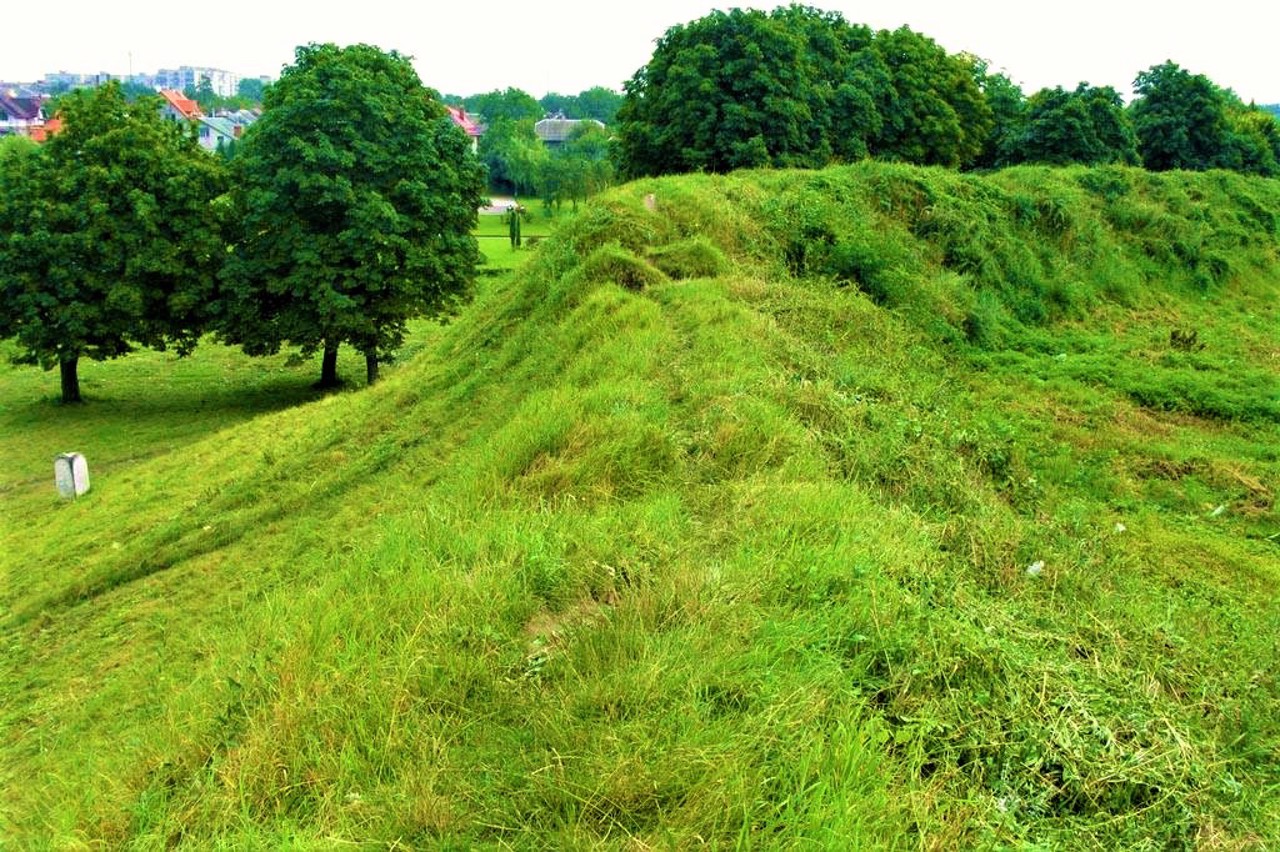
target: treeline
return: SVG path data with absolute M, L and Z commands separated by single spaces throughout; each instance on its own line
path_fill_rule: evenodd
M 547 115 L 562 114 L 569 119 L 592 119 L 608 125 L 612 124 L 623 102 L 622 94 L 606 87 L 596 86 L 574 95 L 550 93 L 538 99 L 522 89 L 510 87 L 467 96 L 445 95 L 445 102 L 451 105 L 460 105 L 487 124 L 502 120 L 537 120 Z
M 337 352 L 343 342 L 365 354 L 368 381 L 376 380 L 379 360 L 401 344 L 409 318 L 450 312 L 473 280 L 479 256 L 472 230 L 483 193 L 483 169 L 470 152 L 470 144 L 404 57 L 363 44 L 342 48 L 329 44 L 298 47 L 296 60 L 264 94 L 264 115 L 245 134 L 236 157 L 229 162 L 202 151 L 190 129 L 163 119 L 154 98 L 128 99 L 118 83 L 70 93 L 63 103 L 64 130 L 39 147 L 23 139 L 0 143 L 0 340 L 14 340 L 19 361 L 61 370 L 63 401 L 80 401 L 78 362 L 119 357 L 140 346 L 186 353 L 207 333 L 256 355 L 272 354 L 289 344 L 305 355 L 323 351 L 321 385 L 337 384 Z
M 1212 81 L 1168 61 L 1136 75 L 1136 98 L 1127 108 L 1116 89 L 1082 84 L 1073 89 L 1051 88 L 1027 95 L 1005 75 L 990 72 L 987 63 L 968 54 L 950 54 L 930 38 L 907 28 L 879 32 L 846 21 L 840 14 L 793 5 L 769 13 L 753 10 L 716 11 L 696 21 L 670 28 L 660 40 L 649 63 L 629 80 L 617 123 L 618 163 L 625 177 L 767 166 L 816 168 L 867 157 L 962 168 L 999 167 L 1023 163 L 1135 164 L 1156 170 L 1225 168 L 1266 176 L 1280 175 L 1280 127 L 1273 112 L 1247 104 Z
M 496 193 L 540 197 L 548 207 L 570 201 L 573 205 L 613 183 L 616 170 L 609 129 L 624 99 L 619 92 L 597 86 L 571 96 L 551 93 L 539 99 L 516 87 L 468 96 L 446 95 L 446 103 L 462 106 L 486 128 L 479 142 L 479 154 L 487 169 L 490 188 Z M 562 144 L 550 148 L 535 133 L 535 123 L 551 115 L 582 121 Z

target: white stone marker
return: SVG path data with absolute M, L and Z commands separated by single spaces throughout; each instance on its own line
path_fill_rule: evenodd
M 87 461 L 81 453 L 65 453 L 59 455 L 55 460 L 55 483 L 60 496 L 67 499 L 71 499 L 82 495 L 90 489 Z

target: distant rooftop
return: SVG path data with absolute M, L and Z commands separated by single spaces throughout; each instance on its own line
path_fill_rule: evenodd
M 557 144 L 565 142 L 576 128 L 584 124 L 592 124 L 602 129 L 606 126 L 596 119 L 569 119 L 564 117 L 563 113 L 559 113 L 554 116 L 549 116 L 537 122 L 534 127 L 535 133 L 545 144 Z

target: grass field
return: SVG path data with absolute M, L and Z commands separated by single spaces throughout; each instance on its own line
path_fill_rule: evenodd
M 540 242 L 551 234 L 556 226 L 571 217 L 566 211 L 548 215 L 541 203 L 536 201 L 521 201 L 527 211 L 521 226 L 523 245 L 518 249 L 511 247 L 507 219 L 502 214 L 482 214 L 479 218 L 475 231 L 481 251 L 485 259 L 484 269 L 500 274 L 517 267 Z
M 1151 175 L 1128 169 L 1019 169 L 984 177 L 870 163 L 843 169 L 652 180 L 613 189 L 541 242 L 514 274 L 483 279 L 475 302 L 450 325 L 416 327 L 408 355 L 375 387 L 313 399 L 313 371 L 202 348 L 191 363 L 140 355 L 86 374 L 87 407 L 55 407 L 36 372 L 0 370 L 0 500 L 0 835 L 19 848 L 890 848 L 1268 849 L 1280 840 L 1279 525 L 1280 451 L 1280 184 L 1230 175 Z M 95 490 L 70 504 L 52 497 L 51 453 L 87 447 Z

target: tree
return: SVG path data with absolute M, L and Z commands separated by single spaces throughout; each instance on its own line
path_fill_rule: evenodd
M 608 125 L 612 124 L 623 101 L 623 95 L 611 89 L 600 86 L 595 86 L 576 95 L 563 95 L 556 93 L 549 93 L 538 101 L 547 115 L 562 113 L 568 118 L 575 119 L 593 119 Z
M 265 81 L 259 78 L 243 78 L 239 80 L 237 87 L 237 96 L 253 104 L 261 104 L 263 100 L 265 90 L 267 85 Z
M 479 144 L 479 155 L 488 170 L 489 182 L 495 190 L 517 194 L 531 194 L 538 191 L 539 180 L 549 157 L 549 152 L 534 131 L 534 121 L 527 119 L 518 120 L 502 119 L 489 125 Z
M 189 87 L 183 92 L 186 97 L 197 102 L 202 112 L 210 115 L 219 104 L 221 99 L 213 88 L 211 80 L 207 77 L 202 77 L 195 87 Z
M 950 55 L 931 39 L 904 26 L 896 30 L 878 32 L 872 45 L 890 72 L 888 99 L 881 107 L 882 129 L 873 140 L 872 152 L 875 156 L 921 164 L 960 167 L 973 164 L 982 152 L 993 124 L 992 113 L 975 79 L 972 64 L 963 57 Z
M 1271 112 L 1252 105 L 1246 105 L 1233 95 L 1229 95 L 1227 119 L 1228 127 L 1227 149 L 1224 166 L 1242 172 L 1269 177 L 1280 175 L 1280 123 Z
M 856 66 L 846 44 L 849 27 L 839 16 L 793 5 L 768 14 L 753 10 L 716 11 L 688 24 L 671 27 L 659 41 L 650 62 L 627 82 L 624 102 L 617 115 L 620 163 L 628 176 L 704 170 L 719 172 L 766 165 L 820 167 L 834 157 L 832 105 L 841 86 L 848 86 L 849 104 L 870 103 L 860 92 L 861 78 L 850 74 L 841 79 L 841 70 Z
M 518 121 L 526 119 L 536 121 L 544 116 L 542 107 L 533 96 L 520 89 L 510 87 L 505 90 L 497 90 L 465 98 L 463 103 L 467 111 L 481 116 L 485 122 L 492 124 L 502 120 Z
M 241 227 L 222 276 L 223 290 L 217 304 L 219 334 L 251 354 L 269 354 L 288 342 L 306 354 L 323 351 L 321 386 L 337 385 L 336 359 L 340 343 L 350 343 L 365 355 L 369 382 L 377 379 L 379 358 L 401 344 L 409 318 L 448 313 L 471 284 L 479 256 L 472 230 L 483 193 L 483 169 L 470 151 L 470 140 L 449 119 L 433 93 L 422 85 L 407 57 L 366 45 L 313 44 L 297 48 L 295 61 L 265 93 L 263 117 L 247 131 L 231 164 L 235 186 L 233 196 Z
M 1192 74 L 1170 60 L 1138 74 L 1134 86 L 1137 97 L 1131 106 L 1132 119 L 1144 165 L 1149 169 L 1158 171 L 1174 169 L 1203 170 L 1226 165 L 1229 140 L 1226 97 L 1222 91 L 1205 76 Z
M 566 117 L 577 118 L 576 112 L 578 100 L 576 96 L 550 92 L 537 100 L 546 115 L 552 115 L 563 113 Z
M 1021 161 L 1020 147 L 1026 124 L 1027 100 L 1021 88 L 1004 73 L 989 73 L 989 63 L 976 57 L 971 57 L 975 78 L 992 114 L 992 124 L 980 154 L 972 165 L 981 168 L 999 168 Z
M 720 172 L 742 167 L 821 167 L 833 161 L 852 161 L 871 155 L 917 163 L 966 166 L 976 162 L 988 140 L 993 119 L 970 58 L 950 55 L 931 40 L 906 28 L 873 34 L 867 27 L 848 24 L 841 15 L 792 4 L 769 13 L 737 9 L 721 12 L 669 29 L 658 43 L 650 62 L 629 80 L 617 123 L 619 163 L 627 177 L 701 170 Z
M 614 175 L 609 134 L 605 129 L 591 122 L 585 122 L 574 128 L 565 142 L 550 153 L 543 165 L 539 177 L 539 192 L 547 205 L 558 204 L 564 200 L 570 200 L 575 210 L 578 202 L 602 190 L 612 183 Z
M 218 198 L 227 187 L 220 161 L 201 150 L 191 135 L 161 118 L 153 98 L 129 104 L 117 83 L 70 93 L 61 105 L 64 128 L 37 151 L 5 156 L 0 162 L 0 338 L 13 338 L 21 346 L 21 362 L 60 368 L 63 402 L 80 402 L 78 364 L 82 356 L 100 360 L 122 356 L 138 345 L 189 352 L 202 331 L 218 268 L 225 254 Z
M 1119 93 L 1111 87 L 1094 87 L 1082 82 L 1075 90 L 1069 92 L 1059 87 L 1038 91 L 1027 103 L 1025 125 L 1015 161 L 1062 165 L 1076 163 L 1089 165 L 1118 164 L 1136 165 L 1139 161 L 1135 135 Z
M 156 90 L 150 86 L 136 81 L 126 81 L 121 84 L 121 90 L 126 100 L 132 102 L 142 98 L 154 98 L 156 95 Z

